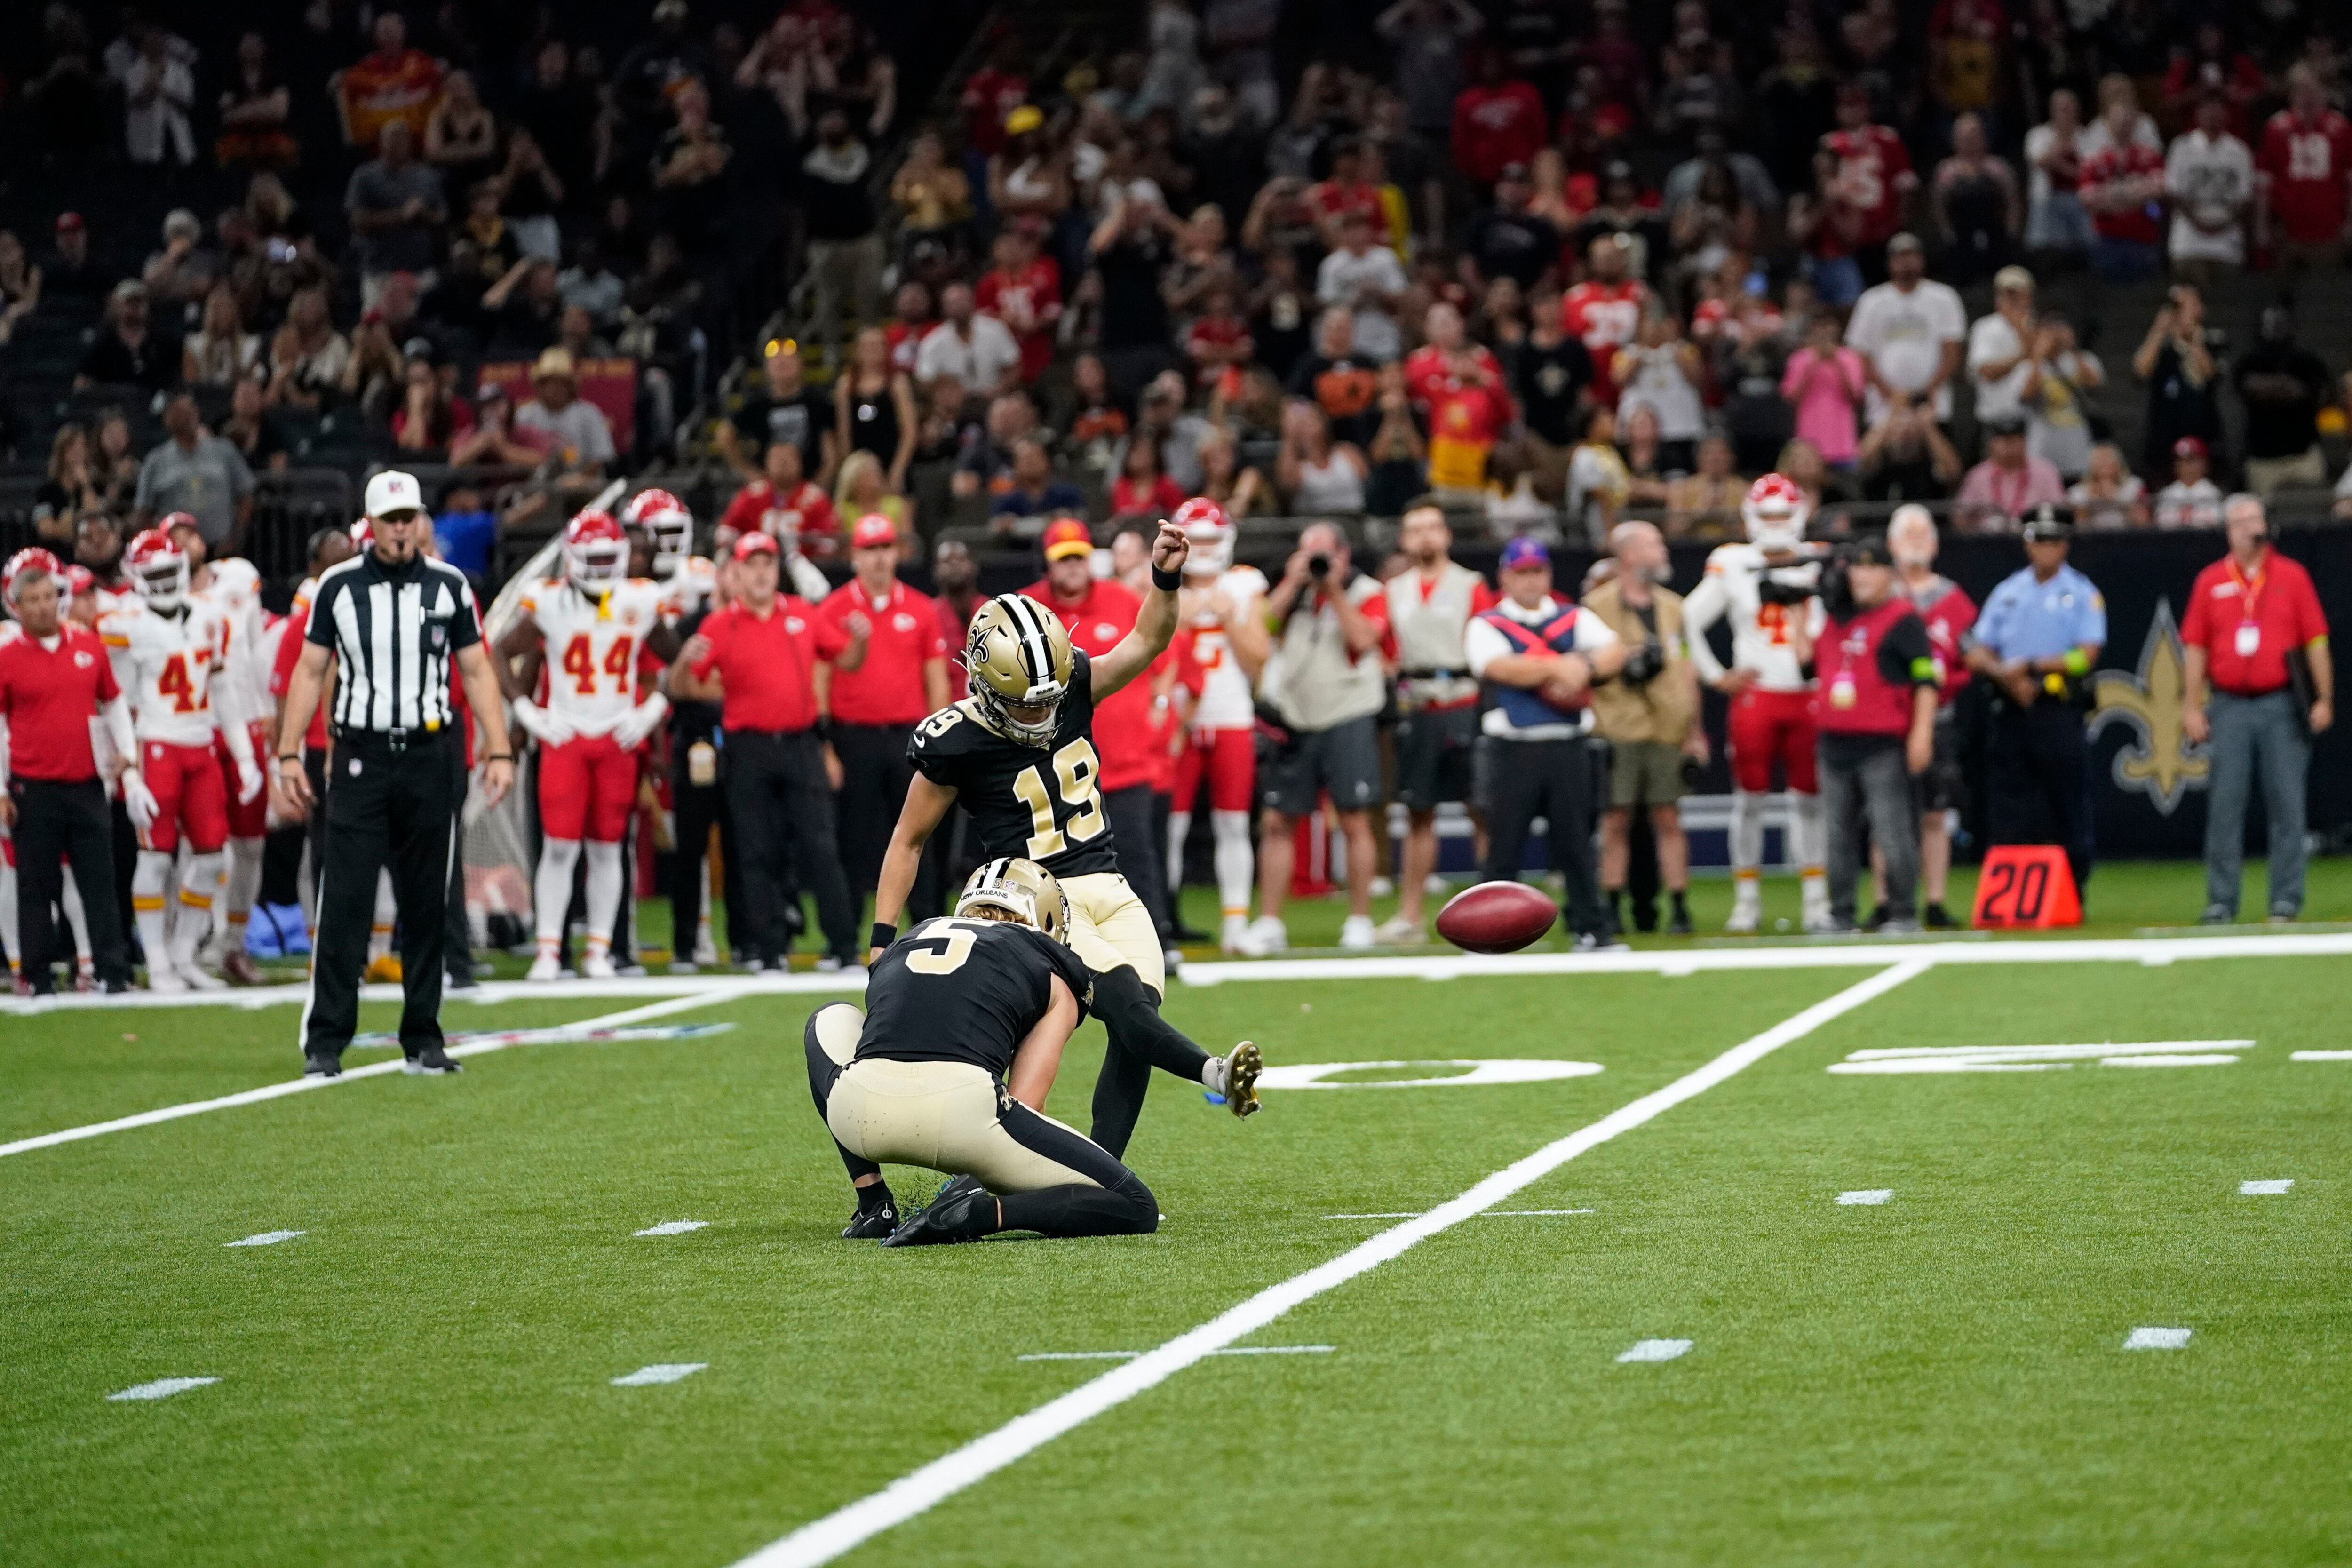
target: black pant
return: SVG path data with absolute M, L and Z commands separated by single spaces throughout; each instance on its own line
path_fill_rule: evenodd
M 454 799 L 457 811 L 457 840 L 450 855 L 446 899 L 443 961 L 446 975 L 452 980 L 472 980 L 472 960 L 468 918 L 466 906 L 465 868 L 462 837 L 462 808 L 469 784 L 466 767 L 462 744 L 449 748 L 454 776 Z
M 2022 710 L 2003 699 L 1996 703 L 1989 749 L 1989 844 L 2056 844 L 2063 847 L 2078 889 L 2086 886 L 2093 868 L 2095 845 L 2090 791 L 2089 751 L 2082 712 L 2062 702 L 2040 702 Z
M 1165 885 L 1164 834 L 1154 831 L 1158 821 L 1155 795 L 1148 784 L 1107 792 L 1103 796 L 1105 811 L 1114 833 L 1119 872 L 1125 877 L 1149 911 L 1164 943 L 1173 939 L 1173 908 Z
M 746 930 L 740 945 L 762 962 L 779 962 L 786 947 L 778 889 L 786 879 L 785 854 L 790 845 L 792 879 L 814 891 L 829 954 L 848 964 L 863 958 L 856 911 L 837 852 L 833 797 L 824 769 L 821 744 L 813 731 L 783 732 L 730 730 L 722 753 L 723 774 L 739 847 Z
M 389 865 L 398 914 L 405 998 L 398 1034 L 405 1055 L 444 1043 L 440 1023 L 450 861 L 457 854 L 461 767 L 450 755 L 460 742 L 447 731 L 396 752 L 382 736 L 357 732 L 336 738 L 325 803 L 325 862 L 321 877 L 311 999 L 305 1016 L 305 1054 L 337 1055 L 349 1045 L 356 1026 L 359 985 L 365 964 L 379 871 Z
M 832 740 L 844 769 L 844 784 L 837 796 L 843 869 L 854 892 L 871 892 L 877 887 L 881 867 L 914 774 L 907 757 L 912 726 L 865 726 L 836 723 Z M 936 835 L 922 855 L 903 924 L 910 924 L 944 913 L 944 869 L 947 849 Z
M 62 859 L 70 860 L 84 905 L 98 981 L 128 987 L 131 973 L 114 894 L 114 859 L 109 805 L 103 788 L 95 779 L 76 783 L 61 783 L 17 777 L 8 786 L 18 816 L 14 833 L 18 871 L 20 973 L 36 995 L 52 994 L 51 963 L 57 958 L 53 913 L 63 890 Z
M 1490 850 L 1482 876 L 1488 880 L 1517 879 L 1532 820 L 1538 815 L 1547 820 L 1550 864 L 1563 874 L 1567 887 L 1566 919 L 1570 931 L 1579 935 L 1606 933 L 1608 921 L 1599 892 L 1592 845 L 1595 777 L 1591 751 L 1583 738 L 1528 742 L 1489 737 L 1487 826 Z
M 305 827 L 310 853 L 310 870 L 312 880 L 313 909 L 323 879 L 326 864 L 327 787 L 327 752 L 320 748 L 310 748 L 304 752 L 303 767 L 311 794 L 312 804 Z
M 723 783 L 700 785 L 691 783 L 688 752 L 697 738 L 680 731 L 673 736 L 672 805 L 675 832 L 669 895 L 673 909 L 672 958 L 677 962 L 692 962 L 702 911 L 702 874 L 712 828 L 717 826 L 720 837 L 722 897 L 726 904 L 730 942 L 740 949 L 746 931 L 737 858 L 737 845 Z

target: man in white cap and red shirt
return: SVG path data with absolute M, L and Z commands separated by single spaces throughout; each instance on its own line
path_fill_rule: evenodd
M 849 531 L 853 579 L 833 591 L 817 605 L 817 620 L 838 628 L 847 647 L 829 661 L 833 742 L 844 773 L 837 795 L 843 862 L 853 893 L 875 889 L 885 852 L 914 773 L 907 755 L 914 726 L 951 701 L 948 667 L 951 648 L 934 601 L 897 578 L 902 553 L 896 523 L 880 513 L 858 517 Z M 910 905 L 918 920 L 945 913 L 940 847 L 926 854 Z
M 482 795 L 492 805 L 511 787 L 514 769 L 499 685 L 483 642 L 478 612 L 466 574 L 424 553 L 431 525 L 415 477 L 392 469 L 369 479 L 364 500 L 370 542 L 361 552 L 320 574 L 280 719 L 274 779 L 283 814 L 299 818 L 310 805 L 311 786 L 303 766 L 303 740 L 314 710 L 326 701 L 332 750 L 327 774 L 325 848 L 311 996 L 303 1019 L 306 1075 L 336 1076 L 356 1025 L 359 984 L 366 959 L 379 869 L 390 866 L 401 920 L 404 1005 L 399 1031 L 407 1072 L 453 1074 L 439 1023 L 449 865 L 456 853 L 466 786 L 460 714 L 451 697 L 454 661 L 473 715 L 484 727 Z

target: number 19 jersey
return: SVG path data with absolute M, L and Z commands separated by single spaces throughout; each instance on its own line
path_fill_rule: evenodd
M 1099 762 L 1089 736 L 1094 709 L 1088 655 L 1074 648 L 1070 691 L 1058 707 L 1051 740 L 1044 748 L 1006 739 L 984 724 L 971 698 L 939 710 L 916 727 L 908 748 L 909 764 L 937 785 L 955 790 L 979 831 L 985 856 L 1028 858 L 1061 879 L 1118 871 L 1115 845 L 1099 789 Z
M 638 703 L 638 667 L 645 637 L 662 619 L 662 589 L 649 579 L 627 579 L 600 600 L 559 579 L 535 584 L 521 600 L 520 611 L 536 624 L 543 638 L 549 709 L 583 734 L 604 734 Z

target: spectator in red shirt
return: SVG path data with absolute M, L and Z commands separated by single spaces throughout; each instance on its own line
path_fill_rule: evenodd
M 2202 921 L 2209 924 L 2234 923 L 2240 897 L 2245 810 L 2250 792 L 2259 775 L 2270 830 L 2269 915 L 2273 922 L 2299 917 L 2305 891 L 2307 784 L 2312 738 L 2332 725 L 2334 681 L 2325 618 L 2308 572 L 2272 548 L 2263 502 L 2250 494 L 2231 497 L 2224 516 L 2230 553 L 2197 576 L 2179 631 L 2186 654 L 2186 699 L 2181 717 L 2182 740 L 2206 747 L 2210 769 L 2205 858 L 2208 889 Z M 2297 662 L 2308 672 L 2298 693 Z
M 1033 383 L 1052 362 L 1055 326 L 1063 311 L 1060 270 L 1054 259 L 1040 255 L 1035 238 L 1025 229 L 1009 226 L 997 235 L 992 252 L 994 267 L 982 277 L 975 288 L 976 309 L 1003 321 L 1021 348 L 1023 382 Z
M 1237 312 L 1237 287 L 1230 274 L 1222 274 L 1209 281 L 1202 292 L 1202 310 L 1185 332 L 1184 350 L 1193 368 L 1195 384 L 1205 392 L 1221 389 L 1227 401 L 1238 400 L 1242 371 L 1255 357 L 1255 343 L 1245 320 Z
M 1113 482 L 1110 497 L 1112 516 L 1139 515 L 1166 518 L 1185 499 L 1182 489 L 1164 472 L 1159 439 L 1148 430 L 1138 430 L 1129 437 L 1118 477 Z
M 64 569 L 47 551 L 23 551 L 9 562 L 0 589 L 18 624 L 0 639 L 0 826 L 13 832 L 16 861 L 20 953 L 12 952 L 17 989 L 35 994 L 52 994 L 53 909 L 62 895 L 62 866 L 70 861 L 85 910 L 99 983 L 105 992 L 127 992 L 131 981 L 115 890 L 110 809 L 92 741 L 90 719 L 102 717 L 121 768 L 122 789 L 144 793 L 131 720 L 103 644 L 94 632 L 63 619 Z
M 1837 102 L 1838 129 L 1824 137 L 1822 143 L 1838 161 L 1830 200 L 1849 210 L 1850 217 L 1838 227 L 1849 238 L 1865 283 L 1874 285 L 1886 280 L 1885 244 L 1903 226 L 1904 205 L 1919 182 L 1904 142 L 1891 128 L 1871 122 L 1873 108 L 1868 88 L 1860 82 L 1848 82 L 1839 92 Z
M 841 763 L 842 781 L 836 792 L 844 868 L 854 892 L 871 891 L 877 884 L 883 854 L 912 777 L 907 754 L 913 726 L 950 701 L 947 666 L 950 647 L 933 601 L 897 579 L 902 552 L 895 523 L 877 512 L 859 518 L 850 532 L 853 579 L 830 594 L 816 609 L 819 622 L 837 629 L 848 647 L 831 661 L 832 745 Z M 943 913 L 942 862 L 926 864 L 919 872 L 912 905 L 919 920 Z
M 1474 83 L 1455 99 L 1451 145 L 1454 163 L 1464 176 L 1483 190 L 1492 186 L 1508 164 L 1529 163 L 1547 142 L 1548 116 L 1539 95 L 1529 82 L 1506 77 L 1507 58 L 1499 49 L 1489 48 L 1481 54 Z
M 799 447 L 789 441 L 771 441 L 763 455 L 763 477 L 742 487 L 727 508 L 719 522 L 742 533 L 764 532 L 783 545 L 821 560 L 836 552 L 840 526 L 831 500 L 823 489 L 803 477 Z
M 1023 68 L 1025 56 L 1019 37 L 1008 32 L 995 42 L 987 65 L 969 78 L 960 100 L 965 118 L 965 142 L 968 171 L 974 186 L 985 188 L 987 158 L 1003 150 L 1006 140 L 1005 119 L 1027 100 L 1029 85 Z
M 682 648 L 668 675 L 672 697 L 720 704 L 725 781 L 743 888 L 746 929 L 738 941 L 752 971 L 783 968 L 790 938 L 782 921 L 778 889 L 796 882 L 814 891 L 827 950 L 818 967 L 835 972 L 860 962 L 856 912 L 839 859 L 833 793 L 842 783 L 842 763 L 830 741 L 830 664 L 865 641 L 857 630 L 823 622 L 804 599 L 779 592 L 781 563 L 776 538 L 763 531 L 744 532 L 733 547 L 735 602 L 709 615 Z M 787 836 L 793 847 L 789 865 L 783 856 Z
M 2198 25 L 2193 48 L 2175 48 L 2163 84 L 2164 105 L 2174 121 L 2184 123 L 2191 120 L 2202 96 L 2216 90 L 2226 98 L 2230 111 L 2228 132 L 2242 139 L 2247 130 L 2246 110 L 2269 89 L 2263 72 L 2250 57 L 2229 47 L 2226 35 L 2221 24 L 2209 20 Z
M 1617 350 L 1633 342 L 1651 295 L 1646 286 L 1628 275 L 1628 244 L 1622 235 L 1609 234 L 1593 239 L 1589 254 L 1589 277 L 1565 292 L 1561 315 L 1568 332 L 1583 343 L 1593 366 L 1591 398 L 1594 403 L 1614 409 L 1619 391 L 1612 374 Z
M 1364 177 L 1365 150 L 1361 142 L 1349 137 L 1333 144 L 1328 177 L 1307 187 L 1304 197 L 1327 248 L 1336 248 L 1342 243 L 1341 231 L 1345 218 L 1351 213 L 1362 214 L 1378 232 L 1385 233 L 1389 224 L 1379 185 Z
M 2324 85 L 2307 65 L 2299 63 L 2287 72 L 2289 106 L 2273 115 L 2263 128 L 2256 159 L 2261 197 L 2257 204 L 2257 243 L 2277 245 L 2283 267 L 2297 271 L 2333 266 L 2343 258 L 2352 195 L 2352 121 L 2328 105 Z
M 1153 743 L 1164 734 L 1155 721 L 1154 703 L 1166 699 L 1164 663 L 1156 661 L 1151 669 L 1099 703 L 1094 713 L 1091 736 L 1101 763 L 1097 786 L 1118 847 L 1119 871 L 1134 888 L 1165 940 L 1174 927 L 1160 858 L 1152 849 L 1160 840 L 1154 822 L 1153 788 L 1157 774 Z M 1020 591 L 1045 606 L 1064 624 L 1074 646 L 1094 658 L 1105 655 L 1134 627 L 1142 603 L 1128 587 L 1094 576 L 1092 535 L 1086 523 L 1066 518 L 1049 526 L 1043 538 L 1046 575 Z
M 2153 276 L 2159 265 L 2164 173 L 2163 152 L 2137 136 L 2141 116 L 2136 99 L 2126 89 L 2106 98 L 2100 123 L 2106 133 L 2082 160 L 2078 187 L 2081 200 L 2091 216 L 2095 234 L 2092 258 L 2095 270 L 2109 281 L 2129 282 Z

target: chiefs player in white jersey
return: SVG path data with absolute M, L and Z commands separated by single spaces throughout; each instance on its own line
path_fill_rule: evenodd
M 118 681 L 131 699 L 140 754 L 136 779 L 125 777 L 124 800 L 142 844 L 132 882 L 134 916 L 149 966 L 151 990 L 217 989 L 221 983 L 198 966 L 195 951 L 208 931 L 228 828 L 227 801 L 257 797 L 263 783 L 236 689 L 217 679 L 227 620 L 217 604 L 191 593 L 189 556 L 163 529 L 150 529 L 133 538 L 123 559 L 136 597 L 100 617 L 99 630 L 115 664 Z M 167 929 L 165 909 L 175 853 L 184 832 L 192 856 L 178 891 L 181 917 Z M 215 735 L 226 743 L 236 776 L 233 793 L 215 758 Z
M 1223 916 L 1220 944 L 1226 952 L 1243 952 L 1248 944 L 1248 902 L 1255 874 L 1250 814 L 1254 797 L 1255 745 L 1255 681 L 1269 649 L 1261 610 L 1269 584 L 1257 568 L 1233 563 L 1235 530 L 1217 502 L 1202 496 L 1183 502 L 1170 518 L 1190 542 L 1179 605 L 1179 640 L 1189 642 L 1190 657 L 1202 671 L 1202 687 L 1192 714 L 1188 744 L 1177 757 L 1169 827 L 1169 880 L 1171 902 L 1181 885 L 1183 851 L 1202 780 L 1206 777 L 1211 805 L 1214 867 Z
M 1753 933 L 1759 926 L 1764 808 L 1775 761 L 1780 763 L 1793 805 L 1790 851 L 1800 866 L 1804 930 L 1827 931 L 1830 921 L 1810 682 L 1802 673 L 1794 635 L 1817 636 L 1825 616 L 1816 592 L 1821 566 L 1803 541 L 1811 504 L 1798 485 L 1776 472 L 1756 480 L 1742 506 L 1748 542 L 1720 546 L 1708 557 L 1703 580 L 1685 600 L 1685 622 L 1693 666 L 1702 680 L 1729 698 L 1728 755 L 1735 788 L 1730 839 L 1736 900 L 1727 931 Z M 1706 639 L 1709 626 L 1727 616 L 1732 630 L 1733 660 L 1727 671 Z
M 250 562 L 233 558 L 211 563 L 202 595 L 222 611 L 224 643 L 215 676 L 215 685 L 234 687 L 233 707 L 247 716 L 247 728 L 255 757 L 267 756 L 270 741 L 267 729 L 273 708 L 269 684 L 274 646 L 269 636 L 269 619 L 259 600 L 260 576 Z M 248 800 L 237 797 L 235 757 L 224 734 L 215 747 L 229 793 L 227 863 L 223 877 L 214 942 L 206 954 L 228 979 L 238 984 L 255 984 L 262 979 L 244 948 L 250 912 L 261 884 L 269 805 L 268 791 Z
M 627 576 L 631 545 L 617 521 L 593 509 L 573 518 L 563 533 L 562 576 L 533 586 L 520 601 L 519 621 L 499 639 L 498 667 L 519 723 L 538 741 L 537 781 L 543 844 L 534 888 L 538 952 L 528 979 L 550 981 L 561 974 L 559 952 L 571 899 L 573 871 L 585 842 L 587 938 L 581 971 L 588 978 L 611 978 L 610 941 L 626 884 L 621 846 L 637 790 L 640 752 L 668 712 L 667 700 L 657 691 L 640 699 L 640 676 L 650 657 L 665 666 L 677 652 L 677 637 L 663 621 L 660 587 L 653 581 Z M 548 695 L 543 706 L 530 699 L 543 667 Z

